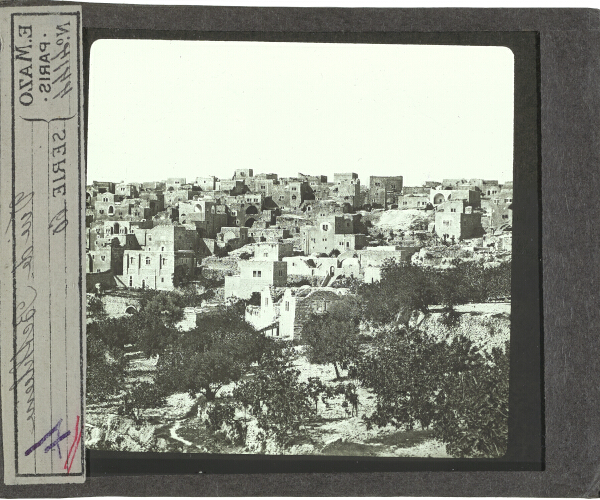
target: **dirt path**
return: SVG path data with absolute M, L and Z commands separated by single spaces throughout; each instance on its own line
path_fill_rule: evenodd
M 181 427 L 181 422 L 182 421 L 178 420 L 174 423 L 174 425 L 170 427 L 170 434 L 171 438 L 180 442 L 187 446 L 191 446 L 194 444 L 193 443 L 182 438 L 177 434 L 177 430 Z

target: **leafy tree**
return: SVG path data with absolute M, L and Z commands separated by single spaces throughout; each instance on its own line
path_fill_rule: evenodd
M 308 379 L 307 388 L 308 394 L 310 398 L 315 404 L 315 415 L 318 411 L 318 401 L 321 400 L 324 404 L 327 399 L 331 398 L 334 394 L 332 388 L 331 388 L 323 383 L 320 378 L 316 377 L 311 377 Z
M 509 345 L 507 341 L 503 349 L 494 348 L 491 353 L 481 353 L 484 359 L 469 372 L 456 372 L 448 380 L 439 402 L 440 413 L 437 418 L 434 436 L 447 444 L 447 451 L 452 455 L 460 457 L 501 457 L 506 453 L 508 438 L 508 403 L 509 381 Z
M 320 364 L 326 364 L 330 363 L 335 367 L 336 379 L 340 378 L 339 366 L 345 370 L 358 354 L 359 344 L 358 338 L 359 332 L 360 310 L 358 302 L 348 297 L 343 300 L 333 303 L 328 312 L 324 314 L 312 314 L 309 321 L 304 323 L 301 334 L 302 342 L 307 346 L 306 355 L 311 363 Z
M 88 296 L 86 309 L 87 313 L 87 317 L 93 319 L 100 319 L 105 318 L 106 314 L 103 302 L 99 297 L 95 296 Z
M 255 331 L 240 317 L 240 307 L 236 305 L 211 314 L 204 315 L 196 328 L 188 332 L 177 335 L 172 342 L 172 347 L 158 359 L 156 383 L 167 392 L 187 391 L 193 396 L 200 391 L 208 401 L 213 401 L 222 386 L 238 380 L 246 369 L 260 358 L 267 338 Z
M 131 316 L 124 316 L 118 318 L 104 317 L 87 325 L 87 336 L 88 340 L 96 338 L 101 339 L 104 344 L 111 350 L 123 350 L 125 345 L 133 343 L 135 339 L 134 331 L 133 327 L 134 321 Z
M 260 292 L 252 292 L 250 299 L 246 301 L 247 305 L 260 306 L 261 304 L 261 296 Z
M 448 340 L 438 340 L 416 330 L 396 329 L 381 335 L 377 340 L 373 352 L 360 361 L 357 367 L 357 376 L 364 385 L 373 389 L 377 396 L 376 410 L 368 417 L 363 417 L 368 425 L 384 426 L 390 424 L 411 429 L 417 423 L 423 428 L 433 427 L 435 436 L 447 444 L 447 452 L 460 456 L 500 456 L 506 446 L 508 391 L 508 352 L 495 351 L 491 356 L 478 350 L 465 336 L 458 336 Z
M 235 388 L 233 396 L 245 410 L 250 409 L 256 418 L 258 427 L 264 431 L 267 437 L 272 436 L 280 447 L 285 447 L 301 428 L 314 414 L 308 384 L 299 381 L 300 372 L 291 365 L 294 354 L 292 349 L 283 348 L 274 341 L 271 341 L 264 353 L 253 377 L 244 381 Z
M 120 319 L 123 323 L 123 330 L 127 332 L 128 343 L 132 343 L 147 356 L 161 355 L 166 348 L 172 344 L 173 340 L 178 334 L 175 326 L 183 317 L 184 297 L 176 292 L 166 292 L 149 290 L 144 292 L 140 302 L 140 311 Z
M 142 303 L 141 313 L 146 316 L 150 316 L 160 318 L 167 327 L 173 328 L 175 324 L 183 319 L 183 314 L 184 300 L 182 295 L 176 292 L 157 292 Z
M 413 311 L 427 312 L 429 306 L 436 303 L 436 288 L 434 271 L 418 266 L 387 261 L 382 268 L 382 278 L 380 282 L 371 284 L 363 284 L 359 289 L 359 293 L 364 303 L 364 318 L 380 324 L 395 322 L 407 324 Z
M 123 397 L 123 402 L 120 408 L 120 413 L 132 418 L 137 423 L 142 422 L 142 410 L 149 408 L 158 408 L 164 404 L 165 396 L 154 383 L 144 381 L 135 384 L 127 390 Z
M 86 343 L 87 353 L 86 386 L 88 401 L 93 402 L 97 400 L 106 400 L 106 397 L 116 394 L 120 391 L 123 386 L 125 377 L 126 360 L 123 350 L 109 346 L 103 339 L 97 329 L 88 327 Z
M 358 398 L 357 387 L 354 383 L 343 384 L 343 383 L 337 386 L 334 390 L 334 394 L 339 394 L 344 396 L 344 400 L 342 403 L 342 407 L 352 416 L 358 416 L 359 396 Z M 349 406 L 350 410 L 347 410 Z

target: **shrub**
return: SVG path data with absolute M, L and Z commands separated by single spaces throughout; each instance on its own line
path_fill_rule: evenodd
M 377 396 L 376 410 L 369 417 L 363 417 L 368 426 L 384 426 L 389 424 L 410 429 L 417 423 L 423 428 L 433 427 L 435 437 L 446 443 L 448 453 L 461 457 L 498 457 L 503 455 L 507 446 L 508 384 L 508 342 L 504 350 L 496 349 L 490 354 L 478 350 L 469 340 L 462 336 L 455 337 L 451 341 L 434 339 L 416 330 L 401 330 L 397 329 L 383 334 L 377 339 L 374 351 L 358 363 L 357 376 L 362 383 L 373 389 Z

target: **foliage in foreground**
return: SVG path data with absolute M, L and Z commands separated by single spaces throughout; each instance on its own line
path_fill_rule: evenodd
M 284 348 L 276 342 L 271 342 L 261 359 L 253 377 L 241 383 L 233 392 L 233 396 L 246 411 L 250 411 L 256 418 L 258 427 L 268 436 L 273 436 L 277 444 L 282 447 L 286 446 L 315 413 L 313 406 L 322 389 L 318 384 L 307 384 L 299 381 L 300 371 L 292 367 L 293 350 Z
M 307 346 L 306 353 L 309 361 L 314 364 L 333 364 L 336 375 L 336 380 L 340 378 L 339 367 L 347 369 L 359 353 L 359 321 L 360 307 L 356 300 L 346 299 L 333 304 L 328 312 L 324 314 L 312 314 L 311 319 L 304 323 L 302 331 L 302 343 Z
M 195 329 L 178 335 L 172 342 L 172 346 L 160 356 L 157 366 L 156 384 L 166 393 L 173 393 L 179 391 L 188 391 L 193 397 L 197 393 L 202 393 L 208 401 L 213 401 L 222 386 L 238 380 L 249 366 L 260 358 L 268 339 L 261 334 L 256 332 L 244 321 L 236 307 L 205 315 Z
M 422 332 L 416 330 L 396 329 L 381 335 L 377 340 L 375 350 L 357 364 L 357 376 L 365 386 L 369 387 L 377 394 L 377 407 L 371 416 L 364 418 L 368 426 L 384 426 L 391 424 L 399 428 L 412 429 L 416 423 L 423 428 L 433 427 L 435 437 L 446 443 L 448 453 L 461 457 L 498 457 L 505 454 L 507 443 L 508 387 L 508 342 L 504 351 L 496 349 L 490 354 L 479 350 L 464 336 L 455 337 L 451 341 L 434 339 Z
M 503 262 L 494 267 L 485 267 L 483 263 L 454 261 L 453 266 L 443 270 L 435 270 L 425 267 L 389 261 L 382 267 L 382 280 L 378 283 L 364 284 L 359 287 L 359 294 L 362 300 L 364 318 L 380 325 L 394 322 L 407 325 L 412 314 L 417 311 L 427 313 L 430 306 L 436 304 L 443 305 L 450 310 L 456 305 L 477 302 L 483 302 L 500 297 L 507 297 L 511 295 L 511 262 Z

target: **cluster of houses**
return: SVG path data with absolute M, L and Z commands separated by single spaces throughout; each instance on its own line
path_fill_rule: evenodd
M 387 260 L 408 261 L 435 240 L 436 244 L 455 245 L 477 238 L 498 234 L 509 235 L 512 227 L 512 184 L 480 179 L 447 179 L 414 187 L 403 186 L 403 176 L 370 176 L 369 186 L 362 186 L 356 173 L 335 174 L 332 183 L 325 176 L 300 175 L 283 179 L 274 174 L 254 174 L 252 169 L 237 169 L 231 179 L 200 177 L 189 183 L 185 178 L 172 178 L 158 182 L 131 183 L 93 182 L 86 191 L 87 290 L 116 288 L 172 290 L 182 276 L 192 280 L 198 273 L 224 278 L 223 297 L 247 299 L 258 293 L 261 305 L 248 306 L 245 319 L 255 327 L 276 336 L 293 337 L 301 326 L 301 318 L 312 312 L 326 311 L 330 304 L 344 298 L 349 291 L 340 284 L 349 278 L 371 283 L 380 279 L 382 266 Z M 410 237 L 397 244 L 375 237 L 365 222 L 365 215 L 374 210 L 399 210 L 418 209 L 429 215 L 430 224 L 421 231 L 427 236 L 420 238 Z

